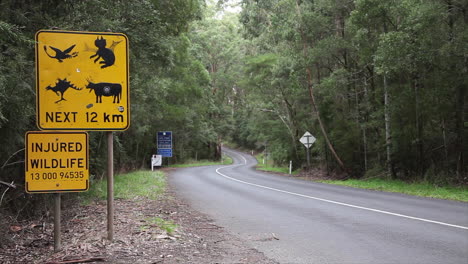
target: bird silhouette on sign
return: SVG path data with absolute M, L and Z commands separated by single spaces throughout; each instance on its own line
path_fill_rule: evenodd
M 47 50 L 47 46 L 45 44 L 44 46 L 44 50 L 47 55 L 51 58 L 53 59 L 57 59 L 59 62 L 63 62 L 64 59 L 68 59 L 76 57 L 78 54 L 78 52 L 74 52 L 70 54 L 69 54 L 73 49 L 76 45 L 77 44 L 74 44 L 67 49 L 63 51 L 57 48 L 50 46 L 49 47 L 53 50 L 55 51 L 55 56 L 50 55 Z
M 68 88 L 72 88 L 76 90 L 82 90 L 82 88 L 79 88 L 75 86 L 69 81 L 65 78 L 66 79 L 57 79 L 56 85 L 52 87 L 50 85 L 46 87 L 46 90 L 50 90 L 54 91 L 57 95 L 61 97 L 62 98 L 54 103 L 58 103 L 65 100 L 65 101 L 67 100 L 63 97 L 65 92 Z

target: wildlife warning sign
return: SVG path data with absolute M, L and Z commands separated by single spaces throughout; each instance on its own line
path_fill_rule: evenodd
M 36 33 L 36 90 L 37 126 L 43 130 L 96 130 L 107 131 L 126 130 L 130 123 L 128 45 L 128 39 L 124 34 L 118 33 L 81 32 L 69 31 L 41 30 Z
M 26 150 L 25 163 L 25 174 L 26 192 L 32 193 L 71 192 L 86 191 L 89 187 L 89 163 L 88 136 L 86 132 L 73 132 L 69 131 L 57 132 L 31 131 L 26 134 L 26 139 L 25 146 Z

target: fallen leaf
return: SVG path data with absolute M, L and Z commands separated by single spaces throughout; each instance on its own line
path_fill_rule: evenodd
M 18 232 L 22 230 L 23 228 L 21 226 L 17 225 L 11 225 L 10 228 L 11 231 L 14 232 Z

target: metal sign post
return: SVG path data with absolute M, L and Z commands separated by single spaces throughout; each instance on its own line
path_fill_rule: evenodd
M 305 148 L 306 146 L 307 158 L 307 165 L 309 169 L 310 167 L 310 154 L 309 149 L 316 140 L 316 138 L 311 134 L 307 131 L 300 139 L 299 141 L 304 144 Z
M 54 196 L 54 251 L 57 252 L 61 250 L 61 199 L 61 194 L 59 193 L 55 193 Z
M 107 166 L 107 206 L 108 216 L 107 220 L 108 240 L 113 241 L 113 230 L 114 210 L 114 185 L 113 180 L 114 182 L 113 176 L 114 172 L 113 155 L 113 132 L 107 132 L 108 153 Z

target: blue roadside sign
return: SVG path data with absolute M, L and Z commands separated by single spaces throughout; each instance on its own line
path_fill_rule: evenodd
M 162 155 L 162 157 L 172 157 L 172 131 L 161 131 L 157 132 L 157 153 L 158 155 Z
M 157 152 L 157 154 L 162 156 L 163 157 L 172 157 L 172 149 L 158 149 Z

